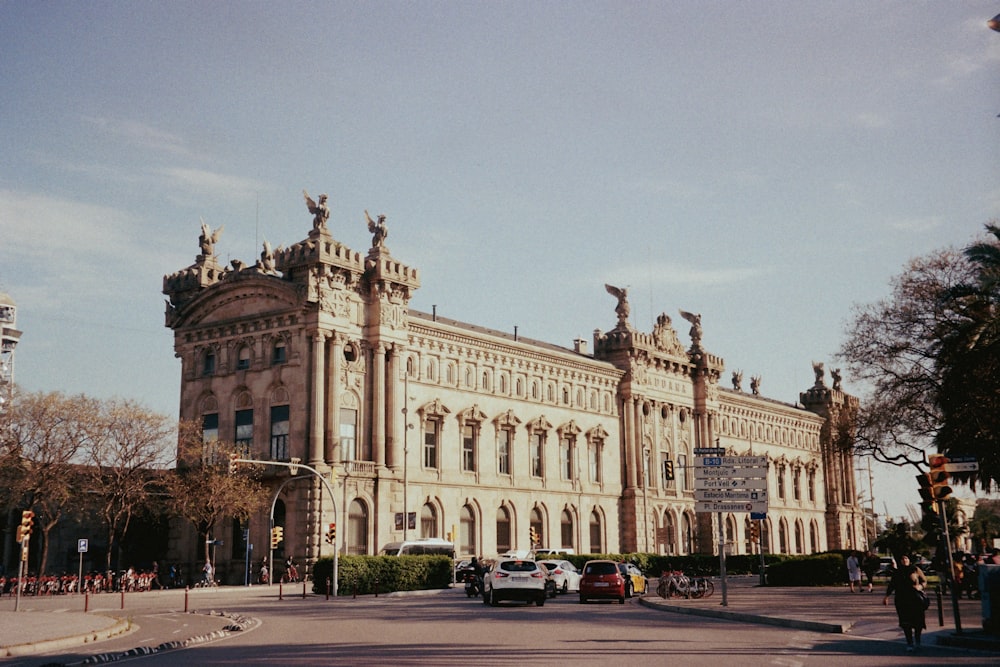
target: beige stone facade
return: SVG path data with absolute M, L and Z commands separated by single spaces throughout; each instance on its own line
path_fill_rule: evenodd
M 180 417 L 202 421 L 206 436 L 237 442 L 252 459 L 305 462 L 326 476 L 337 497 L 308 475 L 289 476 L 286 468 L 267 468 L 266 479 L 275 494 L 274 521 L 285 528 L 280 552 L 308 562 L 334 549 L 322 539 L 329 523 L 336 522 L 341 553 L 377 553 L 383 544 L 408 538 L 453 536 L 460 556 L 528 548 L 532 528 L 544 547 L 571 548 L 580 553 L 648 551 L 666 553 L 718 552 L 718 515 L 694 513 L 694 448 L 720 445 L 735 454 L 768 455 L 770 506 L 764 532 L 765 549 L 796 554 L 861 545 L 863 514 L 854 494 L 853 460 L 837 426 L 857 401 L 818 377 L 815 386 L 802 394 L 802 408 L 720 386 L 725 362 L 701 348 L 701 318 L 681 313 L 692 322 L 690 347 L 682 344 L 669 316 L 661 315 L 648 334 L 631 326 L 626 294 L 609 287 L 619 298 L 617 325 L 609 332 L 594 331 L 592 352 L 585 340 L 563 347 L 411 310 L 408 302 L 420 283 L 419 271 L 394 259 L 378 233 L 365 256 L 334 240 L 318 214 L 308 238 L 287 249 L 265 249 L 257 265 L 220 266 L 210 237 L 192 266 L 165 277 L 166 325 L 175 332 L 175 352 L 182 365 Z M 749 515 L 722 516 L 729 553 L 757 552 L 749 537 Z M 252 519 L 249 528 L 257 560 L 267 549 L 270 510 Z M 182 535 L 173 548 L 178 559 L 190 559 L 194 538 Z M 220 558 L 242 559 L 240 544 L 221 546 Z M 665 461 L 673 465 L 674 479 L 666 479 Z M 220 535 L 240 532 L 219 526 Z

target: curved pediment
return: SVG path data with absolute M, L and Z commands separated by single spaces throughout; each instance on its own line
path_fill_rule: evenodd
M 299 288 L 276 277 L 258 274 L 222 282 L 207 289 L 190 302 L 178 310 L 172 326 L 201 326 L 250 317 L 257 319 L 269 312 L 280 312 L 301 308 L 304 304 Z

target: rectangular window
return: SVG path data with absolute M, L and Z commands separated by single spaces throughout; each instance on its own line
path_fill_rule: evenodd
M 206 376 L 214 375 L 216 367 L 216 357 L 213 351 L 208 351 L 203 358 L 203 365 L 202 374 Z
M 240 453 L 244 455 L 248 455 L 252 446 L 253 434 L 253 409 L 237 410 L 235 422 L 235 436 L 234 441 Z
M 275 345 L 272 351 L 272 365 L 284 364 L 287 360 L 286 353 L 286 348 L 284 344 Z
M 602 479 L 602 475 L 600 463 L 600 454 L 603 443 L 597 442 L 591 442 L 588 448 L 588 452 L 590 477 L 590 481 L 594 483 L 601 483 Z
M 808 473 L 808 496 L 810 502 L 815 502 L 816 498 L 815 491 L 815 471 L 810 470 Z
M 800 483 L 801 473 L 801 469 L 795 468 L 792 473 L 793 479 L 793 496 L 796 501 L 801 499 Z
M 498 470 L 499 474 L 510 475 L 510 454 L 511 432 L 507 429 L 501 429 L 499 433 L 498 452 Z
M 571 440 L 567 437 L 563 437 L 560 441 L 560 468 L 563 480 L 571 480 L 575 477 L 573 476 L 572 445 Z
M 475 472 L 476 428 L 470 424 L 463 426 L 462 434 L 462 470 L 466 472 Z
M 339 429 L 340 433 L 341 460 L 346 461 L 351 461 L 358 460 L 357 453 L 357 427 L 358 411 L 354 409 L 341 408 L 340 413 L 340 425 Z
M 434 420 L 430 420 L 425 423 L 423 454 L 423 466 L 426 468 L 438 468 L 438 456 L 439 434 L 440 422 Z
M 535 477 L 543 477 L 543 438 L 541 433 L 531 433 L 529 442 L 531 461 L 531 474 Z
M 784 499 L 785 497 L 785 470 L 784 466 L 778 466 L 776 470 L 777 478 L 777 493 L 779 498 Z M 782 549 L 782 553 L 786 553 L 786 551 L 783 544 Z
M 217 413 L 203 415 L 203 443 L 209 443 L 218 440 L 219 434 L 219 422 Z
M 270 456 L 272 460 L 281 461 L 288 460 L 289 456 L 288 451 L 289 425 L 289 405 L 271 406 L 271 423 Z

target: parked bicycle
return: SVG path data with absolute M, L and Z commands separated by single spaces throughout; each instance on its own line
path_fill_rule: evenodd
M 669 571 L 662 573 L 657 586 L 657 594 L 664 598 L 676 598 L 683 597 L 687 599 L 695 599 L 711 596 L 714 592 L 714 585 L 708 577 L 697 577 L 691 578 L 680 571 Z

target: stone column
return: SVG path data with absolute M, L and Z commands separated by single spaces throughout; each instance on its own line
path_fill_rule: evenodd
M 401 447 L 402 437 L 400 428 L 401 422 L 401 407 L 399 397 L 400 393 L 400 346 L 396 344 L 391 347 L 390 353 L 387 383 L 386 411 L 387 419 L 386 465 L 391 468 L 398 468 L 402 462 L 402 454 Z
M 372 447 L 373 461 L 378 465 L 385 465 L 385 418 L 386 412 L 385 397 L 386 371 L 385 356 L 386 348 L 385 344 L 380 342 L 375 347 L 373 351 L 373 367 L 371 375 L 373 384 L 372 429 Z
M 326 333 L 317 331 L 313 336 L 313 350 L 311 386 L 313 397 L 311 413 L 312 423 L 308 461 L 309 465 L 322 464 L 324 459 L 325 409 L 324 391 L 325 359 L 325 347 Z
M 332 465 L 343 458 L 340 448 L 340 402 L 342 389 L 340 383 L 344 358 L 344 340 L 342 335 L 334 333 L 331 337 L 332 341 L 331 357 L 329 361 L 330 371 L 328 379 L 330 414 L 329 412 L 330 434 L 326 455 L 327 462 Z
M 635 463 L 636 436 L 635 401 L 633 397 L 628 397 L 623 400 L 622 418 L 624 423 L 625 437 L 625 459 L 627 467 L 626 474 L 626 488 L 636 489 L 637 485 L 637 473 Z

